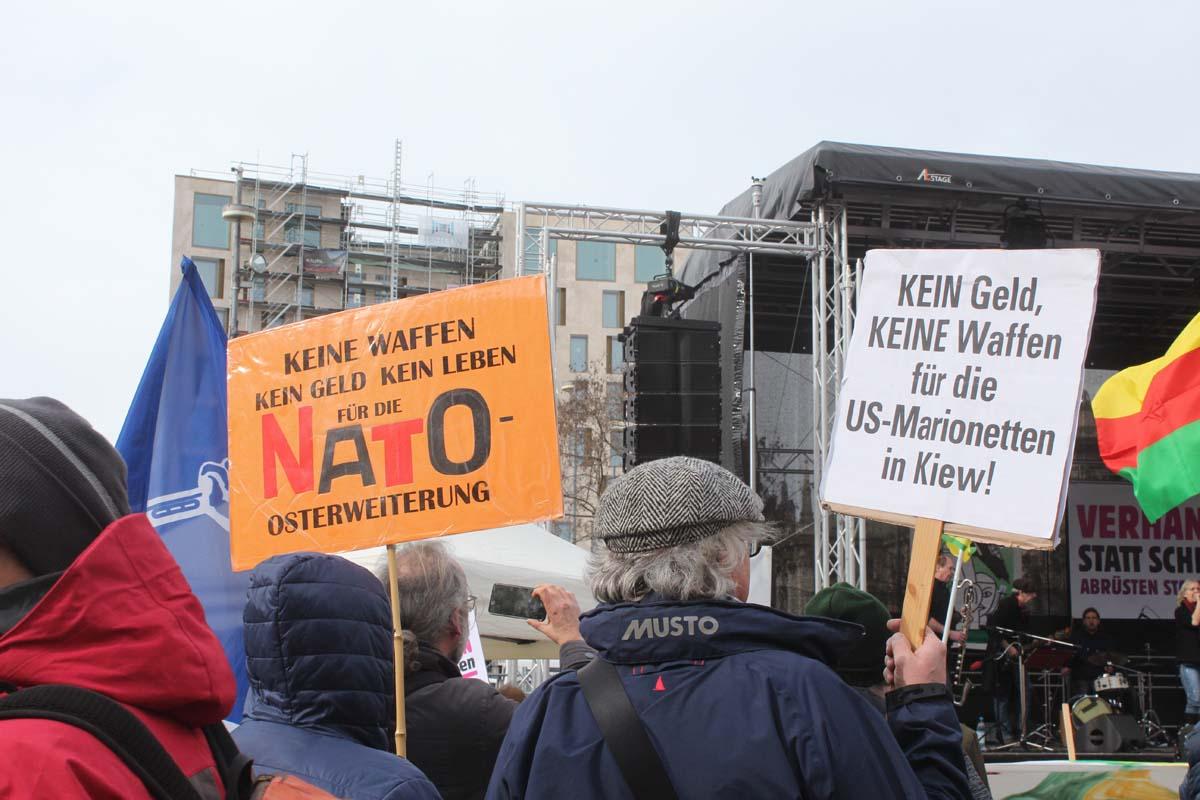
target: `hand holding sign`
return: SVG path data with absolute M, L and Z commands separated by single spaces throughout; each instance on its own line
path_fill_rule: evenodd
M 944 684 L 946 680 L 946 647 L 935 635 L 925 635 L 918 647 L 910 645 L 911 639 L 908 635 L 897 633 L 888 639 L 885 659 L 884 682 L 892 689 L 921 684 Z M 893 619 L 888 621 L 888 629 L 894 633 L 901 630 L 903 620 Z

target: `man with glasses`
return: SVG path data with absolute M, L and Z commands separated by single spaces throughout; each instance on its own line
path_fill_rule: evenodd
M 496 757 L 517 705 L 484 681 L 462 678 L 457 665 L 468 640 L 470 611 L 475 607 L 464 570 L 439 542 L 421 542 L 401 548 L 397 557 L 397 572 L 406 664 L 405 695 L 408 759 L 425 773 L 446 800 L 483 798 Z M 560 661 L 564 669 L 574 669 L 593 658 L 595 652 L 582 642 L 579 630 L 579 606 L 568 590 L 545 584 L 534 590 L 547 609 L 547 619 L 530 623 L 560 647 Z

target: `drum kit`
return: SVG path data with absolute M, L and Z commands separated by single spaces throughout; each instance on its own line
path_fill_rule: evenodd
M 1070 696 L 1068 703 L 1077 745 L 1084 752 L 1113 752 L 1145 747 L 1172 746 L 1171 737 L 1161 725 L 1157 714 L 1153 708 L 1150 675 L 1146 672 L 1129 667 L 1125 655 L 1112 651 L 1089 653 L 1084 660 L 1105 671 L 1091 683 L 1090 691 Z M 1067 697 L 1068 684 L 1060 671 L 1080 648 L 1074 643 L 998 628 L 1021 642 L 1023 671 L 1038 678 L 1033 684 L 1044 692 L 1044 724 L 1022 736 L 1014 745 L 1046 750 L 1055 749 L 1061 740 L 1057 735 L 1057 717 L 1053 696 L 1061 691 L 1061 697 Z M 1026 707 L 1022 677 L 1020 703 Z

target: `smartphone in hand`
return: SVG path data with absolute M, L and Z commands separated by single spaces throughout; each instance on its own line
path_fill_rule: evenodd
M 527 587 L 504 584 L 494 584 L 489 599 L 488 610 L 489 614 L 526 619 L 544 620 L 546 616 L 545 608 L 540 600 L 532 595 L 533 587 Z

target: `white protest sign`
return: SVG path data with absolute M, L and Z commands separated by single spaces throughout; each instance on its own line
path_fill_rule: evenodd
M 1195 498 L 1167 512 L 1158 522 L 1151 524 L 1141 511 L 1130 485 L 1123 482 L 1072 483 L 1068 492 L 1067 521 L 1072 615 L 1078 618 L 1087 607 L 1095 607 L 1103 619 L 1171 619 L 1177 604 L 1177 595 L 1183 582 L 1195 578 L 1200 569 L 1200 499 Z
M 868 252 L 821 491 L 822 503 L 833 510 L 910 526 L 919 518 L 944 521 L 946 530 L 978 540 L 1025 547 L 1054 547 L 1074 443 L 1084 362 L 1094 309 L 1100 257 L 1097 250 L 1052 249 L 1032 251 L 968 250 L 877 250 Z
M 475 678 L 488 683 L 487 670 L 477 624 L 475 610 L 470 610 L 469 615 L 469 633 L 465 647 L 458 663 L 459 670 L 463 678 Z

